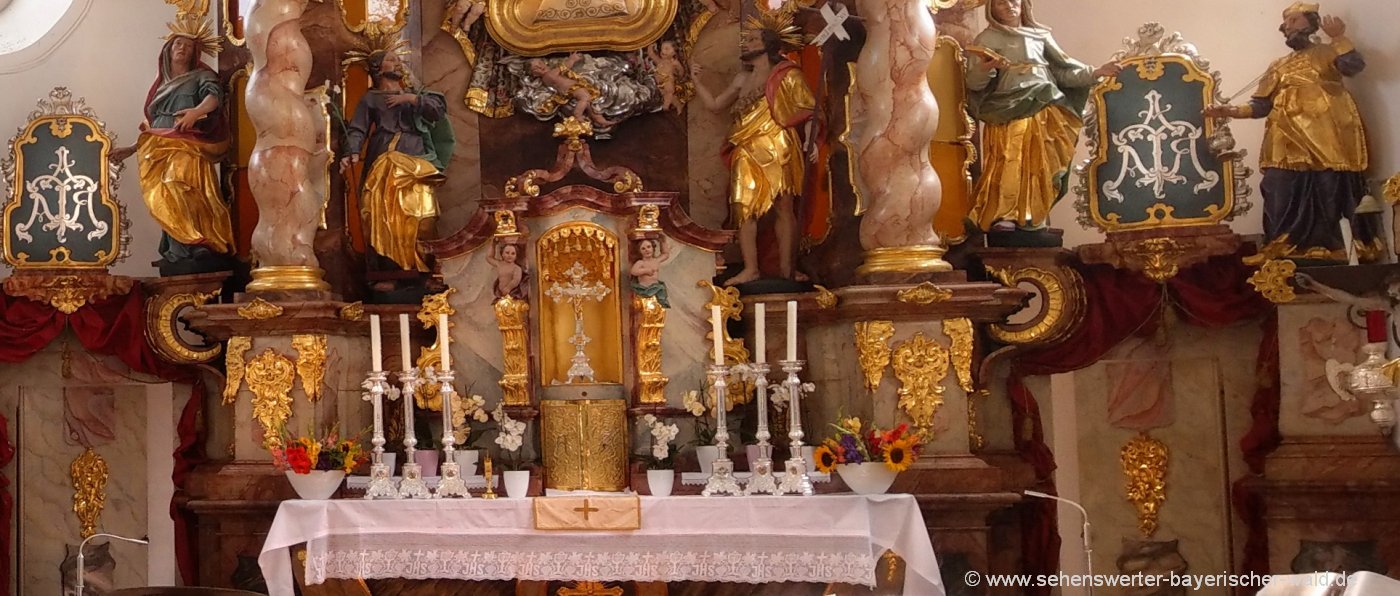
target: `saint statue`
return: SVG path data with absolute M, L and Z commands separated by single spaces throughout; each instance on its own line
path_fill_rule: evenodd
M 444 96 L 436 92 L 413 88 L 400 54 L 401 41 L 386 43 L 371 38 L 371 49 L 350 59 L 363 61 L 371 77 L 372 87 L 360 100 L 348 125 L 341 165 L 341 174 L 348 174 L 352 165 L 360 161 L 363 150 L 366 167 L 362 178 L 360 206 L 369 245 L 377 255 L 392 262 L 395 268 L 426 273 L 430 269 L 416 247 L 421 234 L 431 234 L 438 212 L 434 188 L 444 180 L 443 172 L 455 145 Z
M 1082 113 L 1091 87 L 1099 78 L 1117 74 L 1122 68 L 1112 62 L 1096 69 L 1067 55 L 1056 43 L 1049 29 L 1039 24 L 1032 15 L 1031 0 L 989 0 L 986 5 L 988 27 L 979 34 L 967 51 L 980 59 L 968 61 L 966 73 L 969 111 L 983 123 L 983 170 L 975 188 L 969 218 L 983 231 L 1041 230 L 1047 227 L 1050 209 L 1067 189 L 1068 170 L 1082 124 Z
M 730 286 L 757 280 L 760 276 L 757 235 L 759 220 L 771 210 L 776 209 L 775 229 L 779 253 L 779 269 L 782 277 L 802 281 L 805 277 L 794 269 L 797 227 L 794 201 L 802 195 L 806 162 L 815 151 L 814 119 L 815 99 L 798 66 L 784 57 L 784 52 L 801 47 L 800 35 L 788 18 L 765 16 L 763 20 L 750 23 L 750 33 L 741 55 L 744 66 L 727 88 L 716 97 L 700 80 L 701 67 L 692 64 L 691 71 L 697 97 L 712 111 L 732 106 L 735 117 L 723 152 L 730 169 L 729 196 L 732 223 L 738 226 L 743 269 L 724 283 Z M 799 134 L 799 125 L 807 129 Z
M 1374 223 L 1365 218 L 1352 219 L 1361 200 L 1368 193 L 1364 172 L 1369 165 L 1365 134 L 1356 103 L 1343 84 L 1343 78 L 1361 73 L 1366 64 L 1346 35 L 1345 23 L 1335 17 L 1320 18 L 1318 5 L 1298 2 L 1285 9 L 1280 30 L 1292 52 L 1269 65 L 1248 105 L 1212 105 L 1204 111 L 1208 117 L 1265 118 L 1265 133 L 1260 159 L 1262 178 L 1259 189 L 1264 201 L 1264 227 L 1267 244 L 1259 253 L 1265 258 L 1292 257 L 1345 262 L 1348 248 L 1344 242 L 1341 219 L 1351 220 L 1354 245 L 1362 261 L 1378 259 L 1382 248 Z M 1327 35 L 1331 43 L 1316 43 L 1312 37 L 1320 30 Z
M 632 265 L 629 272 L 632 277 L 631 287 L 635 296 L 654 297 L 663 308 L 670 308 L 665 281 L 658 279 L 661 268 L 674 256 L 661 238 L 643 238 L 636 243 L 640 256 Z
M 152 216 L 163 231 L 159 247 L 161 259 L 152 264 L 165 270 L 174 265 L 206 262 L 211 257 L 234 252 L 234 241 L 229 210 L 221 198 L 215 166 L 223 157 L 229 145 L 228 125 L 223 109 L 223 90 L 216 72 L 200 60 L 201 51 L 216 56 L 220 44 L 207 22 L 192 14 L 174 23 L 158 58 L 158 72 L 145 101 L 143 122 L 135 145 L 113 150 L 110 158 L 118 162 L 136 153 L 143 199 Z

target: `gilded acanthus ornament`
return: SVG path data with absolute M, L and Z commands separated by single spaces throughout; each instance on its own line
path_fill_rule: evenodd
M 914 287 L 901 290 L 897 293 L 897 299 L 902 303 L 925 305 L 946 301 L 954 295 L 952 291 L 938 286 L 930 282 L 924 282 Z
M 291 414 L 292 401 L 290 394 L 296 372 L 293 362 L 271 348 L 267 348 L 249 362 L 245 373 L 247 382 L 254 395 L 252 403 L 254 418 L 260 422 L 264 430 L 264 445 L 276 444 L 280 439 L 274 433 L 281 429 Z
M 743 309 L 738 288 L 715 286 L 707 280 L 697 281 L 697 287 L 710 289 L 713 297 L 704 305 L 704 312 L 711 312 L 713 306 L 719 306 L 721 321 L 739 320 Z M 730 410 L 735 406 L 747 403 L 753 398 L 753 383 L 740 373 L 731 373 L 727 379 L 726 404 Z M 741 364 L 749 361 L 750 353 L 742 339 L 732 338 L 729 334 L 727 325 L 721 325 L 723 356 L 726 364 Z M 713 407 L 715 400 L 712 389 L 707 392 L 707 407 Z M 711 333 L 706 334 L 706 346 L 711 340 Z
M 498 382 L 503 390 L 503 399 L 507 406 L 524 406 L 530 404 L 529 387 L 529 366 L 528 335 L 526 324 L 529 307 L 528 302 L 503 295 L 493 306 L 501 335 L 504 364 L 502 377 Z
M 147 304 L 147 335 L 153 348 L 161 355 L 174 362 L 189 364 L 209 362 L 218 356 L 222 351 L 222 346 L 216 343 L 202 349 L 196 349 L 187 344 L 176 332 L 176 328 L 181 322 L 179 312 L 188 307 L 204 306 L 208 300 L 217 298 L 218 291 L 210 292 L 179 293 L 171 295 L 153 297 Z
M 627 487 L 627 403 L 623 400 L 542 400 L 540 433 L 547 489 L 619 491 Z
M 1400 203 L 1400 173 L 1397 173 L 1385 182 L 1383 188 L 1383 196 L 1387 202 L 1393 204 Z
M 994 324 L 988 330 L 991 337 L 999 342 L 1018 345 L 1033 344 L 1047 344 L 1062 338 L 1067 333 L 1082 314 L 1084 303 L 1081 278 L 1073 269 L 1065 267 L 1056 268 L 1055 272 L 1037 267 L 1025 267 L 1013 270 L 1009 268 L 988 266 L 987 271 L 1000 282 L 1012 288 L 1030 286 L 1039 296 L 1039 311 L 1028 321 L 1018 325 Z
M 278 317 L 282 315 L 284 311 L 282 307 L 257 297 L 250 302 L 238 308 L 237 312 L 240 317 L 251 320 L 264 320 Z
M 1134 261 L 1140 263 L 1144 274 L 1158 283 L 1162 283 L 1176 275 L 1179 270 L 1179 260 L 1186 251 L 1175 239 L 1164 237 L 1147 239 L 1124 246 L 1121 250 L 1125 255 Z
M 309 401 L 315 402 L 320 400 L 325 378 L 328 344 L 328 338 L 324 335 L 306 335 L 301 334 L 293 336 L 292 345 L 297 352 L 297 371 L 301 378 L 303 391 Z
M 855 341 L 859 364 L 864 376 L 866 389 L 871 392 L 878 390 L 884 373 L 885 367 L 889 365 L 892 351 L 888 343 L 894 334 L 893 321 L 877 320 L 875 321 L 863 321 L 854 323 Z
M 455 326 L 450 319 L 455 314 L 455 310 L 448 302 L 449 297 L 456 289 L 449 288 L 443 292 L 425 296 L 416 317 L 426 328 L 435 328 L 440 314 L 445 314 L 449 317 L 449 326 Z
M 1157 530 L 1160 509 L 1165 500 L 1165 488 L 1169 454 L 1167 445 L 1143 432 L 1126 444 L 1121 451 L 1121 461 L 1126 483 L 1126 499 L 1134 505 L 1137 511 L 1140 530 L 1145 537 L 1151 537 Z
M 815 300 L 820 308 L 825 309 L 830 309 L 835 307 L 838 302 L 838 297 L 828 289 L 820 285 L 814 285 L 817 292 Z
M 360 321 L 365 319 L 365 315 L 364 306 L 362 302 L 357 301 L 346 305 L 340 308 L 337 315 L 343 320 L 352 321 Z
M 936 342 L 929 339 L 920 332 L 895 347 L 893 363 L 895 374 L 900 383 L 897 393 L 899 397 L 898 407 L 906 411 L 918 428 L 928 430 L 931 426 L 938 408 L 942 405 L 944 388 L 942 382 L 949 370 L 949 352 Z
M 106 489 L 109 476 L 108 464 L 90 446 L 70 464 L 70 476 L 74 490 L 73 499 L 73 510 L 79 519 L 80 527 L 80 536 L 85 539 L 94 535 L 106 500 Z
M 635 296 L 633 302 L 633 311 L 638 323 L 634 349 L 639 384 L 637 401 L 642 404 L 666 404 L 665 388 L 669 380 L 662 372 L 662 333 L 664 329 L 667 310 L 655 296 Z
M 1297 297 L 1290 283 L 1296 272 L 1296 263 L 1288 259 L 1271 259 L 1263 264 L 1257 271 L 1248 278 L 1248 282 L 1264 297 L 1275 304 L 1282 304 L 1291 302 Z
M 967 318 L 948 319 L 943 322 L 943 332 L 950 340 L 951 361 L 957 377 L 959 385 L 970 397 L 975 389 L 972 377 L 972 364 L 974 344 L 973 326 L 971 320 Z
M 639 210 L 636 225 L 632 231 L 634 234 L 657 233 L 662 231 L 659 221 L 660 211 L 658 205 L 643 205 Z
M 252 346 L 251 338 L 246 336 L 233 336 L 228 340 L 226 362 L 226 381 L 222 396 L 222 404 L 227 405 L 235 402 L 245 374 L 245 354 Z

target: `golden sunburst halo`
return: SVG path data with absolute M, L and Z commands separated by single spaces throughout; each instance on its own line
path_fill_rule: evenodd
M 177 17 L 177 19 L 167 24 L 171 32 L 163 38 L 167 41 L 180 37 L 192 39 L 202 52 L 216 57 L 221 48 L 220 37 L 214 33 L 212 25 L 200 15 L 192 14 L 185 14 Z

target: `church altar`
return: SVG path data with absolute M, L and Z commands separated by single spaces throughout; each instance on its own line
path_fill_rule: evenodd
M 772 497 L 699 498 L 695 497 L 639 497 L 641 528 L 633 531 L 552 531 L 535 529 L 534 513 L 537 499 L 371 501 L 367 500 L 288 500 L 280 506 L 258 560 L 272 596 L 293 595 L 292 547 L 306 543 L 306 583 L 315 585 L 329 578 L 379 578 L 489 580 L 703 581 L 757 583 L 803 582 L 875 585 L 882 555 L 888 550 L 905 560 L 904 594 L 926 596 L 944 593 L 930 538 L 913 495 L 822 495 L 804 499 Z

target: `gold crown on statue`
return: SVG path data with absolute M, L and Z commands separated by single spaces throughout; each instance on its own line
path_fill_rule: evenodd
M 376 54 L 383 53 L 395 53 L 402 57 L 409 54 L 407 41 L 400 36 L 399 30 L 376 27 L 367 27 L 364 33 L 360 36 L 355 48 L 347 51 L 346 58 L 341 61 L 344 66 L 359 63 L 367 63 L 370 58 Z
M 749 17 L 746 28 L 750 33 L 757 33 L 765 30 L 776 34 L 781 46 L 781 51 L 787 52 L 799 49 L 804 45 L 803 37 L 799 29 L 794 23 L 791 12 L 781 11 L 768 12 L 760 11 L 758 15 Z
M 167 24 L 171 32 L 163 38 L 168 41 L 181 37 L 193 40 L 202 52 L 216 57 L 221 48 L 220 36 L 215 33 L 211 23 L 204 18 L 208 11 L 209 5 L 209 0 L 166 0 L 167 4 L 176 6 L 177 12 L 175 20 Z
M 1284 10 L 1283 17 L 1286 18 L 1292 15 L 1297 14 L 1316 13 L 1320 12 L 1320 5 L 1317 3 L 1296 2 Z

